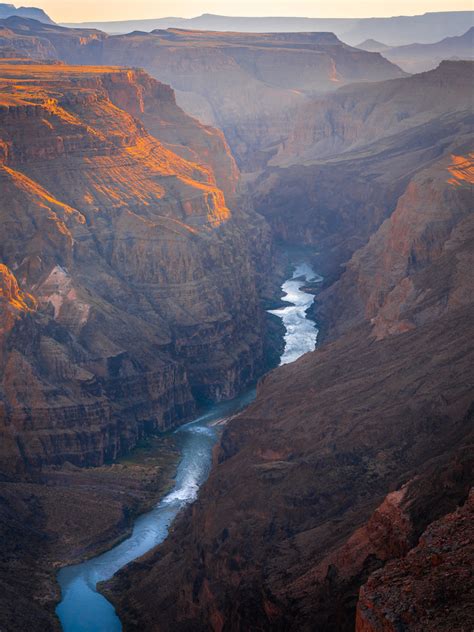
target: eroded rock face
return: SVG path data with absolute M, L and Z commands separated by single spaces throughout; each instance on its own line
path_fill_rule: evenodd
M 442 61 L 436 69 L 409 77 L 363 85 L 359 84 L 349 85 L 322 99 L 313 99 L 302 106 L 287 140 L 283 141 L 271 164 L 283 166 L 336 155 L 369 146 L 376 139 L 387 138 L 428 122 L 450 112 L 469 111 L 471 102 L 469 82 L 473 69 L 473 63 L 468 61 Z
M 267 263 L 267 228 L 257 217 L 236 207 L 237 171 L 221 135 L 189 118 L 176 106 L 171 90 L 139 71 L 10 63 L 1 67 L 3 90 L 0 117 L 2 201 L 0 211 L 4 233 L 0 249 L 2 262 L 2 441 L 8 448 L 2 464 L 9 472 L 24 464 L 35 466 L 67 460 L 77 464 L 99 464 L 131 447 L 146 430 L 167 428 L 194 411 L 196 399 L 219 399 L 231 397 L 263 370 L 263 317 L 258 302 L 255 260 L 263 277 Z M 235 210 L 230 211 L 222 190 L 217 187 L 212 164 L 219 164 L 218 179 L 230 197 Z M 203 163 L 189 161 L 205 149 Z M 165 128 L 166 146 L 156 139 Z M 153 135 L 146 130 L 142 121 L 149 122 Z M 182 129 L 174 139 L 172 129 Z
M 112 36 L 90 29 L 67 29 L 30 23 L 22 26 L 20 34 L 46 40 L 55 48 L 55 57 L 71 63 L 130 64 L 144 68 L 156 78 L 169 84 L 176 90 L 179 104 L 188 112 L 209 124 L 215 125 L 223 131 L 240 165 L 251 171 L 265 164 L 292 128 L 296 110 L 311 94 L 322 94 L 354 81 L 374 81 L 403 76 L 404 72 L 377 53 L 371 53 L 348 46 L 331 33 L 242 33 L 181 30 L 177 29 L 157 30 L 151 33 L 135 32 L 126 35 Z M 18 34 L 18 27 L 7 20 L 4 26 Z
M 369 240 L 368 244 L 353 255 L 339 281 L 327 290 L 319 299 L 321 316 L 332 323 L 332 338 L 362 321 L 370 321 L 373 327 L 373 335 L 378 339 L 415 328 L 418 324 L 431 320 L 441 313 L 471 302 L 473 290 L 471 276 L 473 245 L 472 186 L 474 181 L 473 156 L 453 153 L 416 174 L 399 200 L 394 211 Z
M 362 588 L 357 608 L 356 632 L 394 632 L 400 629 L 408 629 L 417 632 L 428 630 L 450 631 L 454 630 L 469 631 L 474 623 L 473 606 L 472 563 L 474 556 L 474 494 L 472 490 L 463 507 L 431 524 L 421 537 L 419 543 L 403 559 L 390 562 L 381 570 L 373 574 Z
M 317 265 L 332 280 L 342 272 L 341 268 L 393 212 L 407 187 L 416 188 L 416 174 L 424 168 L 429 172 L 435 162 L 445 158 L 444 169 L 449 162 L 451 155 L 465 155 L 470 149 L 472 122 L 468 90 L 473 64 L 469 62 L 445 62 L 437 70 L 412 77 L 368 85 L 349 86 L 322 100 L 315 101 L 305 108 L 292 133 L 295 142 L 282 143 L 281 151 L 252 184 L 257 210 L 266 217 L 279 237 L 290 243 L 303 243 L 313 246 L 319 255 Z

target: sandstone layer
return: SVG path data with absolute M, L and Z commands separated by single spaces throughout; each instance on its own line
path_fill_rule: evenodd
M 11 60 L 0 68 L 3 90 L 0 111 L 0 141 L 2 196 L 0 211 L 4 232 L 0 248 L 2 264 L 1 377 L 2 472 L 49 463 L 99 464 L 129 449 L 145 431 L 168 428 L 194 411 L 196 401 L 231 397 L 260 373 L 265 363 L 262 336 L 264 324 L 257 291 L 256 261 L 264 275 L 267 241 L 264 222 L 237 207 L 231 212 L 210 165 L 219 163 L 218 180 L 236 204 L 237 169 L 220 134 L 186 116 L 176 105 L 171 90 L 140 71 L 112 68 L 24 65 Z M 189 161 L 203 151 L 203 163 Z M 166 145 L 157 140 L 163 127 Z M 149 123 L 153 135 L 146 130 L 143 121 Z M 181 130 L 174 139 L 172 129 Z

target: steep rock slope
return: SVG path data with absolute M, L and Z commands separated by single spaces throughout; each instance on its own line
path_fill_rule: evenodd
M 315 101 L 296 122 L 293 133 L 267 169 L 251 183 L 257 210 L 267 218 L 277 235 L 290 242 L 314 245 L 320 254 L 317 265 L 331 278 L 340 273 L 339 264 L 345 262 L 369 237 L 395 208 L 399 199 L 416 173 L 442 157 L 448 156 L 469 141 L 472 130 L 471 97 L 469 87 L 473 62 L 446 62 L 434 71 L 399 80 L 393 80 L 366 86 L 356 85 L 341 89 L 326 99 Z
M 398 134 L 435 120 L 440 116 L 451 112 L 468 111 L 472 110 L 472 93 L 470 89 L 474 68 L 474 63 L 467 61 L 443 61 L 436 69 L 410 77 L 367 85 L 353 85 L 342 88 L 323 99 L 315 99 L 302 107 L 287 141 L 283 143 L 271 164 L 283 166 L 334 155 L 366 147 L 378 139 Z
M 472 270 L 473 264 L 473 218 L 471 202 L 474 179 L 472 155 L 460 151 L 447 160 L 443 157 L 417 175 L 395 211 L 368 244 L 374 293 L 355 290 L 364 309 L 350 329 L 319 350 L 267 375 L 259 386 L 256 402 L 225 428 L 212 473 L 197 502 L 180 521 L 167 542 L 113 579 L 110 592 L 130 630 L 239 630 L 244 629 L 353 631 L 358 591 L 371 573 L 391 559 L 406 555 L 429 524 L 465 501 L 473 478 L 474 347 Z M 363 251 L 353 256 L 362 275 L 367 258 Z M 333 291 L 344 302 L 343 276 Z M 445 574 L 432 581 L 448 591 Z M 443 616 L 434 603 L 431 621 Z M 377 590 L 374 578 L 366 594 Z
M 185 116 L 175 105 L 170 90 L 141 72 L 110 68 L 25 65 L 10 63 L 1 66 L 2 100 L 0 119 L 2 197 L 0 210 L 4 231 L 0 249 L 2 263 L 1 386 L 2 469 L 10 472 L 20 467 L 68 460 L 78 464 L 98 464 L 132 446 L 146 429 L 166 428 L 193 411 L 196 399 L 228 398 L 257 375 L 263 368 L 262 317 L 258 301 L 254 263 L 259 256 L 251 244 L 265 243 L 265 225 L 242 211 L 231 212 L 209 166 L 190 162 L 160 143 L 131 112 L 151 121 L 156 136 L 162 123 L 171 141 L 170 126 L 186 122 L 185 140 L 195 137 L 186 150 L 176 138 L 177 151 L 194 154 L 206 145 L 214 155 L 208 161 L 218 160 L 217 148 L 224 156 L 220 170 L 223 185 L 234 191 L 236 171 L 220 135 Z
M 100 31 L 72 29 L 38 24 L 32 21 L 20 24 L 12 19 L 4 21 L 5 26 L 24 36 L 27 32 L 33 37 L 48 41 L 55 49 L 57 57 L 71 63 L 131 64 L 144 68 L 155 77 L 170 84 L 177 92 L 179 102 L 185 110 L 206 122 L 218 126 L 224 133 L 237 159 L 249 170 L 265 162 L 276 146 L 287 134 L 291 126 L 294 109 L 305 100 L 306 95 L 327 92 L 352 81 L 372 81 L 403 76 L 403 72 L 378 54 L 359 50 L 346 45 L 331 33 L 269 33 L 251 34 L 177 30 L 158 30 L 151 33 L 135 32 L 121 36 L 108 36 Z
M 470 303 L 474 288 L 469 270 L 474 264 L 473 251 L 474 227 L 472 211 L 472 183 L 474 179 L 474 157 L 472 153 L 464 155 L 457 152 L 445 157 L 417 173 L 411 180 L 393 212 L 363 248 L 357 251 L 348 263 L 340 279 L 318 297 L 319 312 L 322 319 L 331 324 L 331 337 L 335 337 L 358 323 L 371 321 L 376 338 L 412 329 L 446 311 Z
M 466 631 L 472 629 L 474 622 L 473 604 L 474 598 L 472 579 L 472 562 L 474 558 L 474 490 L 472 490 L 464 506 L 429 526 L 422 536 L 418 545 L 403 559 L 390 562 L 384 569 L 373 574 L 362 589 L 357 612 L 356 632 L 392 632 L 405 626 L 414 632 L 433 630 L 449 632 L 453 630 Z

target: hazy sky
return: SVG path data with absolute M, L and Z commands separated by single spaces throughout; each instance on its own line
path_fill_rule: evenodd
M 222 15 L 263 16 L 267 15 L 321 17 L 355 17 L 405 15 L 412 15 L 432 11 L 472 10 L 472 0 L 386 0 L 382 3 L 378 0 L 364 0 L 357 2 L 350 0 L 333 0 L 326 2 L 311 0 L 223 0 L 163 0 L 159 1 L 147 0 L 31 0 L 20 3 L 31 6 L 40 6 L 57 22 L 71 22 L 101 20 L 114 20 L 152 18 L 171 16 L 191 17 L 205 13 L 213 13 Z

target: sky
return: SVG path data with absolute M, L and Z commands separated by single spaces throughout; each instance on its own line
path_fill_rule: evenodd
M 385 0 L 381 2 L 377 0 L 333 0 L 326 2 L 314 0 L 162 0 L 29 0 L 25 5 L 42 7 L 56 22 L 108 21 L 168 17 L 192 17 L 205 13 L 241 16 L 295 16 L 318 17 L 361 17 L 421 14 L 430 11 L 472 10 L 472 0 Z

